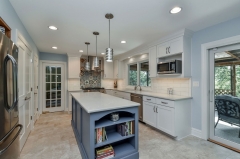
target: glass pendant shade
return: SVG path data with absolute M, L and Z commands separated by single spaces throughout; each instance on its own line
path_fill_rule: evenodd
M 99 67 L 99 62 L 98 57 L 95 57 L 94 60 L 94 65 L 95 69 L 97 67 Z
M 87 61 L 85 64 L 85 69 L 86 71 L 90 71 L 90 63 Z
M 112 62 L 113 60 L 113 49 L 111 48 L 107 48 L 106 51 L 106 61 L 108 62 Z

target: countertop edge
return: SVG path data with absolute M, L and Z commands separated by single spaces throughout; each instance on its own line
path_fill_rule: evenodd
M 144 95 L 144 91 L 142 94 L 138 94 L 138 92 L 135 92 L 134 94 L 142 95 L 152 97 L 160 98 L 169 100 L 173 101 L 177 101 L 189 99 L 192 99 L 192 97 L 182 96 L 179 97 L 183 97 L 178 99 L 173 99 L 160 96 L 145 94 Z M 111 89 L 105 89 L 108 90 L 114 90 L 122 92 L 131 93 L 134 93 L 132 92 L 125 90 Z M 151 93 L 158 93 L 156 92 L 148 92 Z

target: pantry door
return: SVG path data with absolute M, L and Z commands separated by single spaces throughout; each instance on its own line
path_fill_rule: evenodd
M 43 112 L 48 112 L 63 111 L 64 109 L 65 97 L 64 99 L 65 85 L 65 76 L 64 71 L 65 73 L 64 66 L 64 65 L 60 63 L 43 63 L 43 69 L 42 67 L 43 73 Z

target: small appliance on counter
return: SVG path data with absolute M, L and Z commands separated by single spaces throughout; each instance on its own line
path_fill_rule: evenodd
M 114 88 L 117 88 L 117 80 L 115 80 L 114 83 Z

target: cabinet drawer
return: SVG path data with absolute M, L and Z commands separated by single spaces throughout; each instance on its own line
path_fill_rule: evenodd
M 156 98 L 147 96 L 143 96 L 143 101 L 149 102 L 152 103 L 156 103 Z
M 174 101 L 167 100 L 158 98 L 156 99 L 156 103 L 160 105 L 174 108 Z

